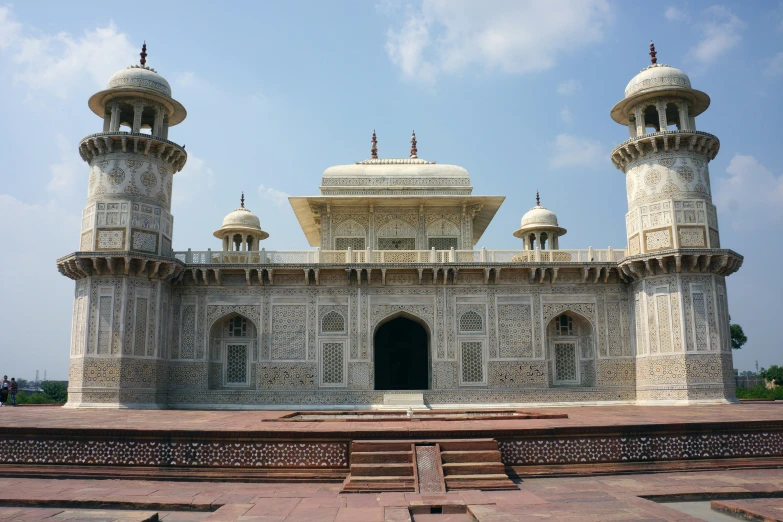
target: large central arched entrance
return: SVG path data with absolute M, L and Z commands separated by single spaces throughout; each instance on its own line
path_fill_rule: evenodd
M 428 333 L 422 325 L 405 317 L 398 317 L 383 324 L 377 329 L 374 339 L 375 390 L 420 390 L 429 389 L 429 373 L 430 375 Z

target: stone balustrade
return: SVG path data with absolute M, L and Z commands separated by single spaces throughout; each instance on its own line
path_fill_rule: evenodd
M 174 252 L 174 258 L 186 264 L 345 264 L 368 263 L 374 264 L 423 263 L 441 263 L 478 264 L 527 262 L 586 263 L 594 262 L 613 263 L 621 260 L 627 255 L 624 249 L 610 249 L 552 250 L 434 250 L 326 250 L 270 251 L 263 249 L 259 251 L 186 251 Z

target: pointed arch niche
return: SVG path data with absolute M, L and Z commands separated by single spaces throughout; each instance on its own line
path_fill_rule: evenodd
M 333 233 L 335 250 L 346 250 L 350 248 L 354 250 L 365 250 L 367 242 L 366 228 L 355 220 L 350 219 L 341 223 L 335 227 Z
M 386 317 L 377 324 L 373 332 L 374 390 L 424 390 L 431 389 L 431 332 L 427 322 L 404 311 L 400 311 Z
M 209 389 L 215 389 L 255 388 L 256 370 L 259 345 L 258 337 L 259 331 L 254 321 L 242 314 L 234 312 L 223 316 L 214 321 L 210 329 L 208 370 L 209 374 Z
M 549 380 L 551 386 L 589 387 L 595 385 L 595 351 L 594 330 L 589 320 L 583 316 L 571 310 L 564 310 L 551 319 L 546 326 L 546 351 L 549 370 Z

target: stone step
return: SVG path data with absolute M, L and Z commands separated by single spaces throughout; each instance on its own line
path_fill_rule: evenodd
M 375 441 L 352 441 L 351 446 L 351 452 L 398 452 L 411 451 L 411 441 L 399 441 L 377 440 Z
M 377 477 L 398 476 L 414 476 L 412 463 L 401 463 L 379 464 L 375 463 L 367 464 L 358 464 L 352 463 L 350 467 L 350 474 L 354 477 L 366 477 L 373 476 Z
M 496 440 L 492 439 L 465 439 L 463 440 L 438 440 L 442 451 L 446 451 L 450 452 L 455 451 L 485 451 L 498 450 L 498 444 Z
M 377 492 L 393 491 L 400 492 L 415 492 L 415 483 L 413 477 L 349 477 L 343 482 L 342 493 Z
M 448 491 L 461 490 L 516 490 L 520 488 L 504 474 L 488 474 L 486 475 L 469 475 L 445 477 L 446 486 Z
M 442 465 L 444 476 L 447 478 L 451 476 L 476 475 L 499 474 L 505 475 L 505 466 L 500 462 L 461 462 L 459 463 L 447 463 Z
M 443 463 L 478 462 L 500 462 L 501 456 L 499 450 L 481 450 L 477 451 L 442 451 L 441 456 Z
M 380 464 L 385 463 L 413 463 L 412 452 L 410 451 L 396 451 L 374 452 L 361 452 L 353 451 L 351 454 L 351 464 L 367 464 L 376 463 Z

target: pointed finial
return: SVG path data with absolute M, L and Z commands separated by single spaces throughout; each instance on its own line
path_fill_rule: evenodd
M 536 196 L 536 206 L 540 206 L 540 199 L 539 192 L 537 189 Z
M 147 54 L 146 49 L 146 42 L 145 40 L 142 48 L 142 52 L 140 54 L 141 58 L 140 60 L 140 64 L 145 67 Z
M 371 158 L 374 159 L 378 159 L 377 141 L 375 129 L 373 131 L 371 143 L 372 144 L 371 151 Z
M 242 190 L 241 197 L 241 208 L 244 208 L 244 203 L 245 199 L 244 197 L 244 193 Z
M 657 62 L 655 46 L 652 40 L 651 39 L 650 46 L 650 51 L 649 53 L 651 57 L 651 62 L 654 66 Z
M 415 129 L 412 133 L 411 142 L 410 158 L 417 158 L 417 142 L 415 133 Z

